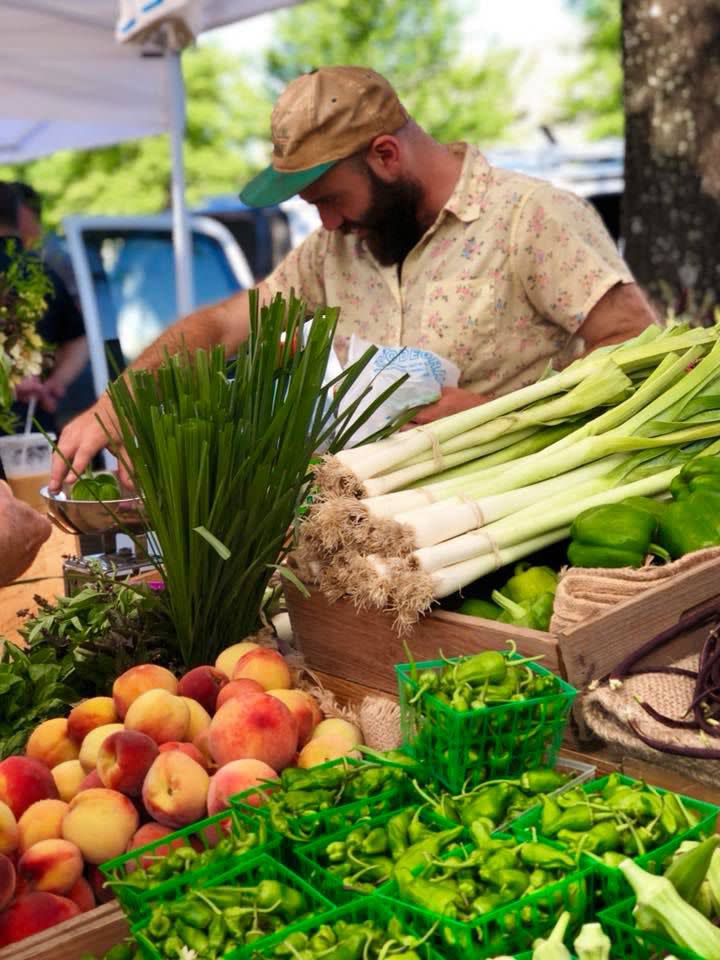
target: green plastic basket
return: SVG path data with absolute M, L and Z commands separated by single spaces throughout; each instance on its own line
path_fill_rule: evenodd
M 595 878 L 591 868 L 584 868 L 492 912 L 479 917 L 470 923 L 461 922 L 406 903 L 398 898 L 397 886 L 394 881 L 384 886 L 376 895 L 392 903 L 392 912 L 419 934 L 438 924 L 429 942 L 445 960 L 462 960 L 503 955 L 513 956 L 531 950 L 535 938 L 547 936 L 564 910 L 571 912 L 571 929 L 575 930 L 591 918 Z
M 670 941 L 655 933 L 640 930 L 636 927 L 633 912 L 636 901 L 633 896 L 599 912 L 599 919 L 613 944 L 612 955 L 628 960 L 659 960 L 671 955 L 681 960 L 704 960 L 704 958 Z
M 631 858 L 639 865 L 652 873 L 662 872 L 661 864 L 668 860 L 681 843 L 686 840 L 700 839 L 714 832 L 717 818 L 720 808 L 712 804 L 682 795 L 677 795 L 687 809 L 695 814 L 697 818 L 696 824 L 679 833 L 671 840 L 642 855 Z M 598 887 L 599 899 L 605 903 L 613 903 L 626 898 L 632 893 L 631 888 L 618 868 L 598 862 L 595 858 L 585 855 L 583 863 L 588 866 L 593 866 L 601 882 Z M 536 807 L 526 813 L 512 824 L 511 831 L 520 838 L 527 837 L 533 830 L 538 828 L 541 816 L 541 808 Z M 610 777 L 606 776 L 586 783 L 581 786 L 582 791 L 587 794 L 601 791 Z M 620 775 L 619 779 L 622 784 L 631 785 L 639 783 L 637 779 Z M 653 791 L 661 795 L 670 791 L 652 786 Z
M 214 886 L 238 883 L 242 885 L 251 885 L 267 879 L 276 880 L 303 892 L 309 907 L 306 916 L 285 927 L 285 932 L 293 929 L 301 922 L 327 913 L 334 906 L 323 895 L 314 889 L 295 873 L 269 855 L 263 853 L 256 858 L 235 863 L 224 872 L 199 885 L 199 889 L 209 889 Z M 131 931 L 137 942 L 145 960 L 166 960 L 161 951 L 147 936 L 145 932 L 150 920 L 149 912 L 132 926 Z M 246 956 L 244 945 L 234 947 L 222 954 L 223 960 L 238 960 L 242 956 Z M 183 896 L 177 897 L 177 891 L 167 892 L 160 900 L 166 901 L 185 900 Z M 255 947 L 271 937 L 269 935 L 256 942 Z
M 339 804 L 327 809 L 288 818 L 289 831 L 278 835 L 297 842 L 308 842 L 317 836 L 337 831 L 360 819 L 396 811 L 407 805 L 409 792 L 408 786 L 399 783 L 395 787 L 343 804 Z M 272 787 L 261 790 L 255 787 L 229 798 L 230 806 L 247 816 L 260 814 L 267 818 L 271 831 L 276 833 L 269 817 L 269 812 L 265 803 L 265 796 L 273 791 Z M 347 758 L 340 758 L 312 769 L 317 770 L 342 764 L 353 767 L 375 766 L 364 761 Z M 261 796 L 264 803 L 257 807 L 248 801 Z
M 412 671 L 440 671 L 448 665 L 445 661 L 435 660 L 415 664 L 397 664 L 395 668 L 398 681 L 404 748 L 431 770 L 434 777 L 454 792 L 460 791 L 467 782 L 474 785 L 485 780 L 510 776 L 523 770 L 553 764 L 561 744 L 572 705 L 578 691 L 556 676 L 557 692 L 534 699 L 461 712 L 452 708 L 430 693 L 423 693 L 417 702 L 409 703 L 419 688 L 411 675 Z M 550 670 L 532 663 L 527 665 L 535 674 L 555 676 Z M 508 660 L 521 659 L 516 655 L 508 655 Z M 461 662 L 464 657 L 449 662 Z
M 344 840 L 347 836 L 358 824 L 356 820 L 349 823 L 341 830 L 329 835 L 324 835 L 308 844 L 293 848 L 293 853 L 295 870 L 311 885 L 318 888 L 334 903 L 342 903 L 347 900 L 353 900 L 364 894 L 355 890 L 345 888 L 343 880 L 324 866 L 321 860 L 322 854 L 330 843 Z M 439 831 L 456 827 L 456 823 L 436 815 L 426 808 L 413 805 L 412 810 L 420 809 L 419 819 L 428 827 L 434 827 Z M 384 826 L 398 811 L 393 810 L 366 821 L 369 828 Z M 383 881 L 378 881 L 375 886 L 380 887 Z
M 217 814 L 183 828 L 142 847 L 133 850 L 101 865 L 100 869 L 108 881 L 119 880 L 122 884 L 113 888 L 123 909 L 133 919 L 144 912 L 149 904 L 204 881 L 226 871 L 230 863 L 256 857 L 259 853 L 268 852 L 279 844 L 279 838 L 269 830 L 266 819 L 257 815 L 251 816 L 237 810 L 225 810 Z M 149 888 L 132 885 L 133 873 L 147 858 L 158 857 L 158 851 L 168 847 L 189 845 L 200 851 L 211 849 L 227 835 L 241 839 L 249 833 L 257 833 L 257 841 L 248 852 L 220 857 L 201 868 L 191 869 L 178 873 L 162 882 L 156 882 Z M 173 852 L 171 848 L 161 855 L 162 860 Z
M 260 958 L 272 958 L 274 949 L 285 940 L 290 933 L 302 932 L 310 935 L 322 924 L 332 924 L 339 920 L 350 922 L 359 922 L 372 921 L 383 930 L 397 912 L 389 901 L 371 895 L 343 905 L 323 915 L 293 925 L 265 940 L 261 944 L 243 948 L 232 960 L 260 960 Z M 422 960 L 443 960 L 444 955 L 432 949 L 428 942 L 419 947 L 417 951 Z M 399 918 L 405 932 L 420 935 L 417 927 L 422 925 L 422 918 L 416 918 L 416 924 L 411 926 L 404 918 Z

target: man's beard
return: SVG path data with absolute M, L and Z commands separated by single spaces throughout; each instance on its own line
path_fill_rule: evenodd
M 422 187 L 417 181 L 408 178 L 389 184 L 381 179 L 368 166 L 367 174 L 370 185 L 370 202 L 367 214 L 360 220 L 348 225 L 348 229 L 359 227 L 367 231 L 364 241 L 376 260 L 383 266 L 401 264 L 423 235 L 425 228 L 418 220 L 418 211 L 423 195 Z

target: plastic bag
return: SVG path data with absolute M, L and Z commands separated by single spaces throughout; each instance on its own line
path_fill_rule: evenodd
M 412 347 L 399 347 L 379 346 L 377 352 L 349 392 L 343 403 L 343 409 L 355 400 L 369 386 L 370 391 L 356 412 L 356 416 L 393 383 L 405 374 L 409 377 L 369 418 L 363 426 L 353 435 L 352 444 L 354 445 L 385 427 L 399 414 L 408 410 L 435 402 L 439 399 L 443 388 L 457 386 L 461 371 L 454 363 L 431 352 Z M 350 339 L 347 364 L 357 361 L 372 344 L 352 334 Z

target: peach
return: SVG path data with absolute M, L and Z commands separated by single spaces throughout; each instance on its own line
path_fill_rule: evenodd
M 256 680 L 266 690 L 283 688 L 287 689 L 292 686 L 292 679 L 289 667 L 287 663 L 280 653 L 272 649 L 260 647 L 247 653 L 236 663 L 232 676 L 233 680 L 247 678 Z
M 145 664 L 135 666 L 126 671 L 115 680 L 112 690 L 114 703 L 118 716 L 123 719 L 132 703 L 140 696 L 150 690 L 161 689 L 173 695 L 177 694 L 178 686 L 177 681 L 173 674 L 165 668 L 154 664 Z
M 58 793 L 51 773 L 47 766 L 35 759 L 23 756 L 11 756 L 0 762 L 0 800 L 9 806 L 16 819 L 20 818 L 26 809 L 38 800 L 47 799 L 57 799 Z
M 62 838 L 62 820 L 68 808 L 68 804 L 60 800 L 47 799 L 39 801 L 31 805 L 24 813 L 18 822 L 18 848 L 21 854 L 40 841 Z
M 74 844 L 63 839 L 51 839 L 38 842 L 25 852 L 18 863 L 18 876 L 25 881 L 30 889 L 45 892 L 63 894 L 73 887 L 82 874 L 84 864 L 80 850 Z
M 358 727 L 348 721 L 338 718 L 329 718 L 317 724 L 312 733 L 311 739 L 328 736 L 336 736 L 345 738 L 353 748 L 363 742 L 361 732 Z
M 221 652 L 218 656 L 215 662 L 215 668 L 231 679 L 235 666 L 240 658 L 250 650 L 259 648 L 259 644 L 248 641 L 244 641 L 232 645 Z
M 274 697 L 259 693 L 239 699 L 235 698 L 225 703 L 214 716 L 209 730 L 209 744 L 212 756 L 220 767 L 233 760 L 249 758 L 261 760 L 278 772 L 290 764 L 297 750 L 298 732 L 297 722 L 286 706 Z
M 178 695 L 190 698 L 196 701 L 210 714 L 214 713 L 218 693 L 229 682 L 229 676 L 215 667 L 207 665 L 203 665 L 189 670 L 178 682 Z
M 301 749 L 310 738 L 312 732 L 322 719 L 322 714 L 318 705 L 312 696 L 304 691 L 296 689 L 267 690 L 268 695 L 275 697 L 286 705 L 295 718 L 298 724 L 298 745 Z
M 158 744 L 172 740 L 184 741 L 190 718 L 189 708 L 181 698 L 161 689 L 151 689 L 137 697 L 130 706 L 125 717 L 125 728 L 147 734 Z
M 131 839 L 127 848 L 127 852 L 146 846 L 173 833 L 171 828 L 151 820 L 139 828 Z M 139 858 L 140 867 L 146 868 L 156 862 L 156 858 L 166 856 L 171 849 L 185 845 L 186 841 L 181 837 L 173 840 L 168 844 L 160 845 L 156 847 L 148 854 Z M 128 861 L 127 867 L 129 871 L 133 866 L 132 861 Z
M 231 680 L 218 694 L 216 706 L 216 711 L 229 700 L 238 697 L 242 697 L 248 694 L 265 692 L 264 687 L 254 679 L 247 678 L 236 680 Z
M 82 783 L 86 776 L 86 774 L 79 760 L 70 760 L 59 764 L 52 768 L 51 772 L 54 780 L 61 800 L 68 802 L 72 799 L 79 790 Z
M 262 761 L 248 758 L 231 761 L 220 768 L 211 778 L 208 796 L 208 814 L 211 816 L 229 807 L 228 798 L 255 786 L 262 785 L 268 780 L 279 780 L 278 775 L 272 768 Z M 257 795 L 245 801 L 254 806 L 259 806 L 262 801 L 262 795 Z
M 138 812 L 129 798 L 119 792 L 103 788 L 87 789 L 76 795 L 70 803 L 62 824 L 63 838 L 77 845 L 88 864 L 102 863 L 123 853 L 139 825 Z
M 116 899 L 116 895 L 110 886 L 106 885 L 106 879 L 97 865 L 86 865 L 86 877 L 93 893 L 98 904 L 104 904 L 112 901 Z
M 0 854 L 6 855 L 11 854 L 16 850 L 19 840 L 19 834 L 17 822 L 14 813 L 6 803 L 0 801 Z
M 158 753 L 157 743 L 146 734 L 131 730 L 122 730 L 112 734 L 103 741 L 98 754 L 96 771 L 103 786 L 131 796 L 139 796 L 145 776 Z
M 91 730 L 86 736 L 82 742 L 80 750 L 79 759 L 82 766 L 86 773 L 89 773 L 96 768 L 97 758 L 100 748 L 107 737 L 116 732 L 124 729 L 123 723 L 112 723 L 99 726 Z
M 0 911 L 4 910 L 7 905 L 11 902 L 16 893 L 17 887 L 17 880 L 16 871 L 12 861 L 7 856 L 0 854 Z
M 297 766 L 306 769 L 344 756 L 359 757 L 358 753 L 345 736 L 328 735 L 311 739 L 300 752 L 297 761 Z
M 80 877 L 70 890 L 65 895 L 67 898 L 75 903 L 79 908 L 81 912 L 87 912 L 95 908 L 96 904 L 96 899 L 92 887 L 84 877 Z
M 72 901 L 64 897 L 45 892 L 34 892 L 19 897 L 4 911 L 0 914 L 0 947 L 15 943 L 37 933 L 80 914 L 80 908 Z
M 160 753 L 148 773 L 143 786 L 142 797 L 145 807 L 150 816 L 160 823 L 170 827 L 179 828 L 205 817 L 207 810 L 207 797 L 209 785 L 209 776 L 204 767 L 179 750 Z
M 38 760 L 51 768 L 62 762 L 78 758 L 79 747 L 68 735 L 68 720 L 64 718 L 54 718 L 45 721 L 35 728 L 28 740 L 25 752 L 26 756 Z
M 214 760 L 210 751 L 209 742 L 209 727 L 201 732 L 193 739 L 193 745 L 197 747 L 203 757 L 203 766 L 209 771 L 216 769 L 217 765 Z
M 179 698 L 187 705 L 189 712 L 189 721 L 187 730 L 185 736 L 185 741 L 191 741 L 204 730 L 209 728 L 211 720 L 211 716 L 200 703 L 191 698 L 183 696 Z
M 184 753 L 207 770 L 207 763 L 206 758 L 199 748 L 190 742 L 169 741 L 159 746 L 159 752 L 162 753 L 172 750 L 179 750 Z
M 100 788 L 104 787 L 104 785 L 96 768 L 86 775 L 79 788 L 78 793 L 89 789 Z
M 87 735 L 94 729 L 100 726 L 117 723 L 119 719 L 112 697 L 97 696 L 83 701 L 73 708 L 68 717 L 68 734 L 77 744 L 81 744 Z

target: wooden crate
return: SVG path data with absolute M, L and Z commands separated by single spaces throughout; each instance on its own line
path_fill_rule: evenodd
M 543 665 L 552 668 L 580 690 L 594 679 L 604 676 L 628 654 L 660 632 L 676 624 L 680 617 L 712 598 L 720 598 L 720 559 L 705 563 L 616 606 L 611 611 L 566 633 L 553 634 L 439 610 L 421 619 L 408 636 L 408 644 L 417 660 L 437 659 L 438 651 L 449 657 L 489 649 L 503 649 L 509 637 L 515 639 L 519 651 L 525 655 L 544 654 Z M 318 590 L 312 590 L 308 599 L 289 584 L 285 589 L 294 635 L 309 667 L 388 692 L 396 691 L 394 663 L 407 661 L 402 643 L 393 629 L 391 616 L 377 611 L 357 612 L 348 600 L 330 604 Z M 663 664 L 697 648 L 703 628 L 680 637 L 651 659 Z

